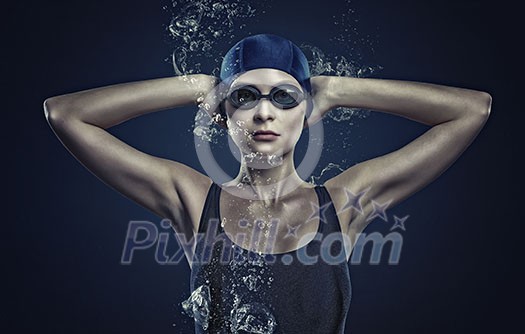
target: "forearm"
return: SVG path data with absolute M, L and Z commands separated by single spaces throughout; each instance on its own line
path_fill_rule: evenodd
M 464 117 L 479 116 L 486 116 L 490 110 L 491 98 L 489 94 L 479 91 L 433 84 L 407 81 L 344 77 L 332 77 L 330 84 L 330 99 L 332 107 L 351 107 L 367 109 L 390 113 L 408 118 L 431 126 Z
M 44 106 L 47 118 L 76 119 L 103 128 L 107 128 L 132 118 L 148 113 L 197 103 L 199 97 L 205 95 L 215 84 L 214 78 L 206 75 L 189 75 L 184 77 L 171 77 L 125 83 L 92 89 L 50 98 L 45 101 Z

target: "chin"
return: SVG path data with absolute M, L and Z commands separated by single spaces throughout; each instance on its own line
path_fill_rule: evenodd
M 278 144 L 274 142 L 258 142 L 247 150 L 251 152 L 254 151 L 269 154 L 273 154 L 284 155 L 288 153 L 293 151 L 295 147 L 296 146 L 291 143 L 288 144 L 288 145 L 281 143 Z

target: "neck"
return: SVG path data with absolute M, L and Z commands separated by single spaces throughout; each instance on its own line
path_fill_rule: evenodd
M 295 169 L 293 158 L 293 151 L 283 155 L 269 155 L 257 154 L 243 155 L 239 173 L 233 181 L 240 190 L 245 198 L 250 198 L 256 200 L 260 200 L 269 205 L 278 201 L 278 199 L 286 195 L 306 183 L 300 178 Z

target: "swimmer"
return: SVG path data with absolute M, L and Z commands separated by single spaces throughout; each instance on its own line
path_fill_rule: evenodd
M 196 333 L 228 333 L 243 330 L 270 333 L 343 333 L 351 295 L 348 263 L 356 239 L 371 221 L 369 217 L 377 205 L 392 208 L 430 183 L 452 165 L 473 141 L 489 117 L 492 98 L 487 92 L 418 82 L 365 78 L 326 76 L 311 77 L 306 57 L 294 43 L 280 36 L 261 34 L 244 38 L 233 46 L 224 57 L 219 78 L 204 74 L 161 78 L 102 87 L 48 98 L 43 105 L 48 123 L 66 148 L 88 169 L 107 185 L 159 216 L 170 220 L 179 238 L 195 241 L 185 252 L 192 271 L 192 291 L 204 292 L 208 310 L 196 318 Z M 320 185 L 314 185 L 300 178 L 293 160 L 295 148 L 304 128 L 312 129 L 331 110 L 338 107 L 359 108 L 392 114 L 428 125 L 430 129 L 406 145 L 390 153 L 356 164 Z M 225 128 L 241 154 L 239 172 L 233 180 L 219 184 L 212 178 L 182 163 L 149 155 L 134 148 L 110 134 L 107 129 L 132 118 L 156 111 L 203 103 L 203 99 L 211 106 L 207 111 L 216 123 Z M 254 266 L 235 266 L 236 262 L 220 262 L 215 251 L 203 262 L 206 243 L 196 236 L 211 233 L 223 236 L 219 250 L 228 243 L 243 260 L 253 255 L 273 258 L 273 264 L 260 266 L 256 276 L 238 275 L 238 270 L 252 270 Z M 322 253 L 322 238 L 335 233 L 342 237 L 342 248 L 334 247 L 345 256 L 341 261 L 304 263 Z M 262 320 L 251 324 L 246 318 Z

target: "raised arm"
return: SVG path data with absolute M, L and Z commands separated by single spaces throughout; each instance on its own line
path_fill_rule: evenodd
M 429 184 L 447 169 L 473 141 L 487 120 L 491 107 L 491 96 L 485 92 L 425 83 L 392 80 L 351 78 L 347 77 L 319 77 L 313 82 L 319 93 L 315 100 L 323 101 L 322 110 L 328 110 L 338 106 L 363 108 L 398 115 L 431 126 L 429 130 L 405 146 L 393 152 L 355 165 L 325 183 L 334 187 L 346 188 L 355 194 L 368 189 L 363 198 L 365 217 L 372 209 L 372 199 L 380 204 L 389 203 L 389 209 Z M 360 228 L 364 228 L 367 223 L 363 221 Z M 317 114 L 323 114 L 319 109 Z
M 188 213 L 192 208 L 187 206 L 195 202 L 188 200 L 190 196 L 196 196 L 192 189 L 206 189 L 210 182 L 209 178 L 189 167 L 177 162 L 152 156 L 139 151 L 123 142 L 104 130 L 134 117 L 148 113 L 196 103 L 199 97 L 207 93 L 215 85 L 215 78 L 204 75 L 191 75 L 184 77 L 171 77 L 119 84 L 48 98 L 44 103 L 45 115 L 54 132 L 65 146 L 84 166 L 105 183 L 129 198 L 163 218 L 175 219 L 179 222 L 188 221 Z

